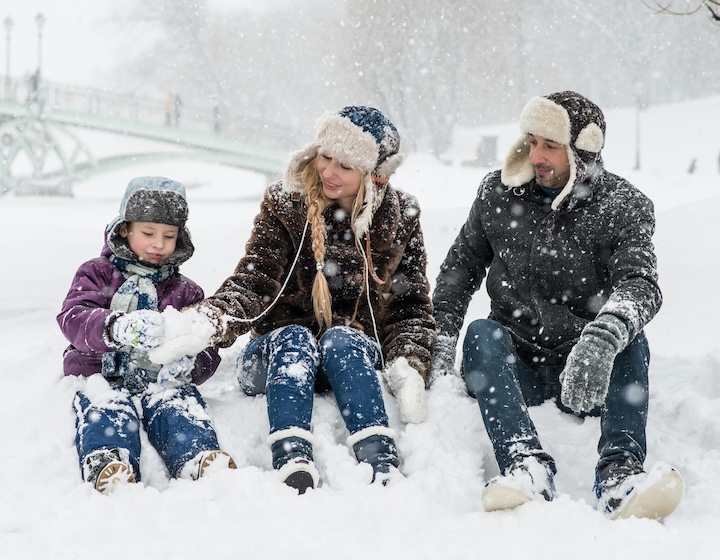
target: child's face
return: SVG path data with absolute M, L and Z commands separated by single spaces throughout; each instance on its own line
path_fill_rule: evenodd
M 177 226 L 148 222 L 133 222 L 121 226 L 119 232 L 122 237 L 127 238 L 129 247 L 140 260 L 153 264 L 160 264 L 175 252 L 179 230 Z

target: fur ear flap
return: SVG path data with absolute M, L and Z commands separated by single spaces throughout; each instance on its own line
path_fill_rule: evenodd
M 311 143 L 292 154 L 286 167 L 283 179 L 283 186 L 286 191 L 291 192 L 296 192 L 300 193 L 304 191 L 304 187 L 301 180 L 301 174 L 310 161 L 318 154 L 318 147 L 315 143 Z
M 365 197 L 363 207 L 357 216 L 354 222 L 354 227 L 356 238 L 361 239 L 367 232 L 372 222 L 373 215 L 377 205 L 379 204 L 376 198 L 376 188 L 369 173 L 365 173 Z
M 404 154 L 398 153 L 388 157 L 374 172 L 376 176 L 384 178 L 390 177 L 397 169 L 400 166 L 404 159 Z
M 525 135 L 513 144 L 504 162 L 501 173 L 501 182 L 508 187 L 517 187 L 526 183 L 532 179 L 535 175 L 534 169 L 529 159 L 530 145 Z
M 556 210 L 565 199 L 569 196 L 573 189 L 577 176 L 577 163 L 575 154 L 569 145 L 566 146 L 570 169 L 570 173 L 568 181 L 559 194 L 554 199 L 551 205 L 552 210 Z
M 596 123 L 591 122 L 581 130 L 575 143 L 575 147 L 580 150 L 596 153 L 600 152 L 604 144 L 604 136 L 601 128 Z

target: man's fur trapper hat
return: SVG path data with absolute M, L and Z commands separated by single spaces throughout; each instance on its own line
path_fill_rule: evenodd
M 328 112 L 322 115 L 318 122 L 317 132 L 314 141 L 292 155 L 284 173 L 283 184 L 286 191 L 303 193 L 305 188 L 302 182 L 301 175 L 308 163 L 320 153 L 338 159 L 343 163 L 363 172 L 365 179 L 365 198 L 363 208 L 355 221 L 355 232 L 359 239 L 368 231 L 374 213 L 382 202 L 389 177 L 394 173 L 403 160 L 403 155 L 399 153 L 400 137 L 395 125 L 381 112 L 375 108 L 364 106 L 348 106 L 337 112 Z
M 516 187 L 531 181 L 536 175 L 529 158 L 530 148 L 528 134 L 539 136 L 566 146 L 570 165 L 570 178 L 558 196 L 553 200 L 552 208 L 557 209 L 562 202 L 572 191 L 574 185 L 582 183 L 603 167 L 600 153 L 604 144 L 606 126 L 604 116 L 599 107 L 580 94 L 570 91 L 564 91 L 545 96 L 531 98 L 523 109 L 520 120 L 520 127 L 523 135 L 511 148 L 502 168 L 501 179 L 502 183 L 509 187 Z

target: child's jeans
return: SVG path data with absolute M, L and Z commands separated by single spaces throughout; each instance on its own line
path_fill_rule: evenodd
M 188 384 L 178 388 L 157 390 L 149 389 L 142 393 L 139 399 L 143 414 L 142 423 L 150 442 L 160 455 L 172 476 L 177 477 L 185 463 L 201 452 L 219 449 L 218 440 L 204 401 L 195 385 Z M 129 453 L 130 461 L 139 482 L 140 478 L 139 466 L 141 446 L 139 416 L 132 398 L 126 390 L 113 388 L 92 402 L 84 392 L 78 392 L 74 400 L 77 433 L 76 442 L 81 468 L 85 459 L 91 453 L 102 449 L 125 448 Z

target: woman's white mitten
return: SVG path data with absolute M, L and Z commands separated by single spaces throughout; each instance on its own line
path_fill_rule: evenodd
M 389 390 L 397 399 L 402 420 L 407 423 L 422 423 L 427 417 L 427 407 L 425 382 L 417 370 L 410 365 L 405 357 L 400 357 L 391 364 L 383 373 L 386 382 Z

